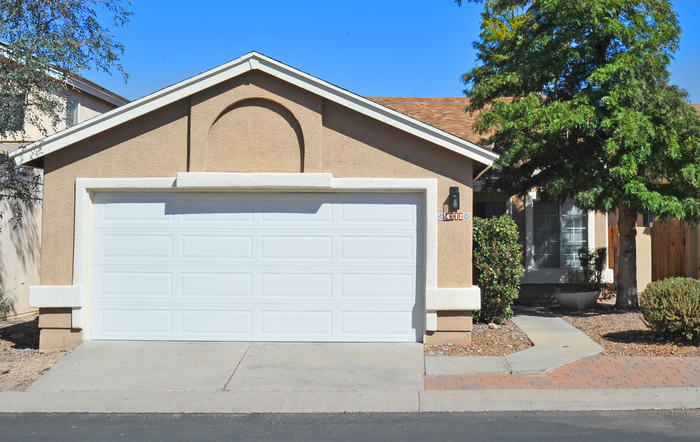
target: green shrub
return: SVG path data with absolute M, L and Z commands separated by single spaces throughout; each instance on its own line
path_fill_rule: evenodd
M 474 279 L 481 290 L 481 310 L 474 312 L 475 320 L 479 322 L 489 322 L 500 323 L 504 320 L 513 317 L 511 306 L 519 291 L 521 278 L 523 274 L 521 262 L 521 246 L 518 240 L 518 231 L 515 223 L 508 215 L 495 218 L 483 219 L 475 217 L 473 221 L 474 253 Z
M 651 282 L 641 294 L 640 305 L 644 319 L 651 329 L 660 334 L 681 335 L 690 340 L 700 335 L 700 281 L 689 278 L 669 278 L 662 281 Z

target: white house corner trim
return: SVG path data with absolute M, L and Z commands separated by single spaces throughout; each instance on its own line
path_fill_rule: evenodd
M 330 173 L 278 173 L 236 173 L 182 172 L 171 178 L 80 178 L 76 180 L 76 188 L 73 285 L 82 287 L 79 305 L 64 305 L 60 307 L 73 307 L 72 320 L 74 328 L 83 328 L 83 340 L 90 340 L 92 335 L 91 313 L 92 219 L 92 200 L 95 193 L 102 192 L 225 191 L 235 192 L 258 191 L 295 191 L 419 193 L 423 194 L 424 246 L 423 261 L 425 289 L 419 288 L 418 302 L 422 303 L 426 327 L 437 328 L 436 310 L 476 310 L 480 308 L 480 297 L 478 287 L 454 289 L 437 289 L 438 245 L 438 223 L 436 213 L 438 205 L 437 179 L 431 178 L 412 179 L 396 178 L 334 178 Z M 439 306 L 432 309 L 428 304 Z

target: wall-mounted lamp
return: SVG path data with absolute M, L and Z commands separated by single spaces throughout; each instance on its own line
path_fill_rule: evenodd
M 450 187 L 449 192 L 449 200 L 448 202 L 449 212 L 456 212 L 459 210 L 460 206 L 459 187 Z

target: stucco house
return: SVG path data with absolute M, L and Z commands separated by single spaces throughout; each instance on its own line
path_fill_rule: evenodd
M 22 316 L 36 313 L 37 309 L 29 306 L 28 301 L 29 286 L 39 285 L 40 252 L 41 242 L 41 204 L 36 205 L 30 209 L 23 208 L 24 215 L 22 224 L 18 226 L 12 222 L 13 205 L 18 202 L 11 200 L 3 200 L 0 204 L 0 212 L 4 215 L 0 222 L 0 287 L 5 291 L 5 299 L 9 300 L 11 310 L 8 316 Z M 78 124 L 129 102 L 130 101 L 78 75 L 72 75 L 66 91 L 66 114 L 61 124 L 55 129 L 51 127 L 50 120 L 46 118 L 44 125 L 50 134 Z M 5 138 L 0 138 L 0 152 L 9 152 L 42 139 L 44 136 L 38 128 L 18 117 L 17 133 Z
M 135 101 L 13 152 L 18 163 L 44 169 L 44 222 L 42 229 L 41 282 L 30 290 L 30 305 L 40 308 L 41 349 L 72 347 L 91 339 L 140 340 L 315 341 L 469 343 L 473 311 L 480 307 L 479 289 L 471 282 L 473 182 L 498 156 L 475 143 L 340 88 L 255 52 Z

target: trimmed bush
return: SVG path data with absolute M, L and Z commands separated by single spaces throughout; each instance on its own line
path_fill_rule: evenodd
M 481 290 L 481 310 L 474 312 L 475 320 L 479 322 L 489 322 L 500 323 L 504 320 L 511 318 L 513 314 L 511 306 L 519 291 L 521 278 L 523 274 L 521 262 L 521 246 L 518 240 L 518 229 L 514 221 L 507 214 L 500 217 L 485 219 L 475 217 L 473 221 L 474 255 L 474 280 Z
M 700 280 L 688 278 L 669 278 L 664 280 L 650 283 L 643 292 L 640 299 L 640 306 L 645 321 L 653 331 L 659 334 L 681 335 L 690 340 L 700 335 Z

